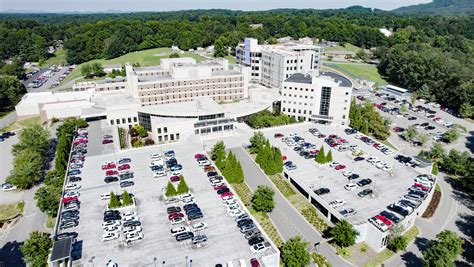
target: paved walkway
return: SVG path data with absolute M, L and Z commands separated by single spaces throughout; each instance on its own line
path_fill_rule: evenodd
M 298 212 L 285 198 L 280 192 L 249 156 L 242 147 L 230 148 L 240 163 L 241 163 L 246 181 L 252 190 L 256 190 L 259 185 L 265 185 L 271 187 L 275 191 L 275 195 L 274 199 L 276 203 L 274 210 L 269 214 L 279 232 L 280 232 L 284 240 L 287 240 L 295 236 L 299 235 L 312 246 L 316 242 L 323 240 L 319 232 L 316 231 Z M 323 254 L 333 266 L 351 266 L 349 264 L 340 258 L 328 244 L 321 244 L 318 251 Z

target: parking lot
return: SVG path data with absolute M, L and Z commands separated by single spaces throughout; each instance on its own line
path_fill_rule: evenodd
M 347 204 L 335 209 L 340 211 L 351 207 L 358 213 L 348 218 L 354 224 L 365 222 L 369 218 L 386 209 L 386 206 L 397 201 L 406 193 L 408 188 L 413 185 L 413 180 L 419 173 L 414 169 L 394 160 L 395 153 L 387 155 L 360 140 L 356 139 L 354 134 L 349 136 L 343 132 L 345 128 L 306 123 L 288 127 L 283 127 L 275 129 L 268 129 L 263 131 L 266 137 L 271 141 L 272 145 L 279 147 L 284 155 L 298 167 L 294 170 L 288 171 L 314 191 L 320 188 L 330 188 L 330 193 L 319 196 L 328 203 L 337 199 L 343 199 Z M 378 168 L 365 160 L 355 162 L 350 150 L 340 152 L 331 148 L 333 160 L 347 167 L 341 170 L 337 170 L 328 164 L 322 165 L 317 164 L 314 159 L 306 159 L 295 152 L 293 147 L 287 145 L 278 138 L 274 137 L 275 133 L 280 133 L 286 136 L 295 133 L 314 145 L 318 151 L 324 143 L 325 152 L 328 152 L 329 146 L 324 142 L 324 138 L 313 136 L 307 129 L 316 127 L 321 133 L 326 135 L 335 134 L 349 141 L 351 145 L 355 144 L 360 149 L 366 153 L 364 157 L 374 156 L 394 167 L 390 172 Z M 353 182 L 368 178 L 372 180 L 372 184 L 350 191 L 343 187 L 350 182 L 342 173 L 344 171 L 350 171 L 361 176 Z M 375 194 L 362 197 L 356 195 L 365 188 L 371 188 Z
M 32 77 L 29 78 L 22 83 L 27 87 L 29 92 L 37 92 L 46 91 L 52 88 L 52 86 L 55 82 L 59 82 L 60 77 L 67 71 L 68 71 L 68 67 L 60 67 L 58 72 L 52 72 L 52 74 L 51 78 L 49 78 L 37 88 L 29 87 L 28 85 L 39 78 L 41 75 L 50 70 L 49 68 L 43 68 L 39 69 L 37 73 L 33 74 Z
M 111 259 L 120 266 L 142 266 L 165 263 L 165 266 L 185 266 L 186 257 L 195 266 L 210 266 L 219 263 L 224 264 L 231 260 L 236 266 L 242 258 L 248 265 L 251 258 L 257 258 L 275 251 L 268 251 L 254 255 L 250 252 L 248 242 L 240 232 L 233 218 L 227 214 L 225 206 L 210 184 L 205 172 L 197 163 L 193 155 L 202 151 L 202 146 L 198 145 L 182 144 L 167 145 L 151 148 L 145 148 L 121 152 L 105 153 L 110 150 L 94 150 L 93 144 L 100 141 L 100 135 L 92 133 L 100 127 L 100 123 L 90 123 L 88 151 L 81 175 L 81 189 L 79 189 L 81 204 L 79 226 L 63 231 L 68 232 L 74 231 L 78 233 L 77 242 L 73 250 L 73 256 L 80 259 L 74 263 L 105 265 Z M 149 166 L 151 153 L 161 153 L 169 149 L 175 150 L 177 161 L 183 166 L 183 176 L 203 213 L 204 217 L 191 223 L 206 222 L 209 227 L 203 231 L 208 239 L 204 246 L 197 247 L 189 240 L 178 242 L 170 233 L 170 229 L 181 225 L 172 225 L 168 219 L 166 208 L 177 204 L 166 204 L 162 196 L 162 190 L 168 182 L 168 177 L 153 178 L 153 173 Z M 101 200 L 101 195 L 112 191 L 121 194 L 125 189 L 135 195 L 136 207 L 125 207 L 121 212 L 135 211 L 140 221 L 144 238 L 129 247 L 122 236 L 118 239 L 102 242 L 101 237 L 104 232 L 102 225 L 104 212 L 107 208 L 108 200 Z M 129 164 L 134 175 L 134 185 L 122 189 L 117 182 L 108 184 L 104 182 L 104 171 L 100 169 L 103 162 L 112 161 L 116 162 L 123 157 L 127 157 L 132 160 Z M 188 222 L 183 225 L 191 227 Z

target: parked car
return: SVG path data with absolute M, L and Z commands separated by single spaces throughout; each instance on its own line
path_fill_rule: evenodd
M 330 193 L 330 189 L 328 188 L 320 188 L 314 191 L 314 193 L 318 195 L 324 195 Z
M 195 235 L 191 232 L 183 232 L 185 233 L 181 233 L 175 236 L 176 240 L 179 241 L 183 241 L 188 239 L 192 239 L 194 236 Z
M 344 217 L 349 217 L 355 215 L 357 212 L 352 208 L 347 208 L 349 209 L 345 209 L 341 211 L 340 210 L 340 214 Z
M 364 197 L 373 193 L 373 190 L 371 189 L 365 189 L 361 191 L 358 193 L 359 198 L 360 197 Z
M 357 181 L 357 186 L 362 187 L 363 187 L 372 183 L 372 180 L 370 179 L 364 179 L 360 180 L 358 183 Z
M 127 187 L 135 185 L 134 184 L 134 182 L 132 181 L 124 181 L 120 183 L 120 187 L 123 188 Z

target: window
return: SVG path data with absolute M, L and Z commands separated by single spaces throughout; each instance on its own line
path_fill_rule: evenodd
M 162 136 L 158 136 L 158 142 L 161 142 L 159 143 L 163 142 L 163 140 Z
M 164 133 L 167 133 L 167 127 L 164 127 L 164 131 L 163 129 Z M 166 138 L 166 135 L 165 136 Z
M 128 123 L 131 123 L 132 121 L 133 120 L 129 117 L 128 119 Z
M 110 124 L 113 125 L 114 125 L 114 120 L 110 120 Z
M 322 87 L 321 93 L 320 108 L 319 114 L 322 115 L 327 116 L 329 112 L 330 103 L 331 93 L 331 87 Z
M 124 118 L 122 118 L 122 123 L 125 124 L 126 123 L 126 119 Z
M 349 95 L 349 92 L 346 92 L 345 95 Z
M 116 124 L 120 124 L 120 120 L 118 119 L 116 119 Z
M 345 119 L 346 117 L 346 115 L 344 115 L 343 114 L 342 119 Z
M 176 133 L 176 140 L 179 140 L 180 134 L 178 133 Z
M 133 117 L 133 121 L 136 122 L 137 122 L 137 117 Z
M 170 141 L 174 141 L 174 134 L 170 134 Z
M 168 135 L 164 135 L 164 141 L 167 142 L 168 140 Z
M 160 134 L 162 133 L 161 128 L 157 128 L 157 133 Z

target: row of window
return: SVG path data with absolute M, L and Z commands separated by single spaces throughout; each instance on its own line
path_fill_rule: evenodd
M 133 119 L 133 123 L 137 123 L 138 120 L 137 117 L 127 117 L 129 118 L 116 119 L 114 122 L 113 118 L 111 121 L 110 119 L 110 124 L 112 125 L 117 124 L 115 125 L 126 124 L 131 124 Z
M 180 134 L 178 133 L 174 134 L 166 135 L 161 135 L 157 136 L 158 142 L 159 143 L 167 142 L 169 141 L 173 142 L 175 141 L 179 141 L 180 137 Z
M 195 130 L 195 134 L 201 134 L 201 135 L 205 134 L 218 132 L 227 131 L 233 130 L 233 125 L 231 124 L 232 125 L 228 125 L 209 127 L 197 129 Z
M 151 72 L 137 73 L 137 76 L 142 77 L 149 76 L 153 77 L 154 76 L 160 76 L 171 75 L 171 71 L 167 70 L 165 71 L 159 71 Z
M 299 96 L 299 98 L 302 98 L 303 98 L 303 96 L 303 95 L 297 95 L 298 94 L 291 95 L 293 94 L 288 94 L 289 97 L 293 97 L 292 96 L 296 98 L 298 98 L 298 97 Z M 307 99 L 308 97 L 308 95 L 305 95 L 304 98 L 305 98 Z M 309 96 L 310 99 L 313 99 L 313 96 Z M 286 92 L 285 94 L 284 92 L 283 96 L 287 96 Z
M 286 67 L 286 69 L 287 71 L 292 70 L 296 70 L 299 68 L 296 66 L 294 67 Z M 300 66 L 300 70 L 302 70 L 302 66 Z
M 285 103 L 297 105 L 302 105 L 307 106 L 308 104 L 308 103 L 303 102 L 289 101 L 288 102 L 285 100 L 283 100 L 283 103 Z M 309 105 L 309 106 L 313 106 L 313 103 L 309 103 Z
M 303 115 L 307 114 L 307 110 L 304 110 L 299 109 L 297 110 L 293 108 L 293 112 L 292 109 L 288 108 L 289 109 L 283 108 L 282 107 L 282 111 L 285 112 L 291 112 L 297 114 L 295 113 L 299 114 L 305 114 Z M 310 110 L 308 110 L 308 114 L 311 115 L 312 115 L 312 111 Z M 303 113 L 302 112 L 303 110 Z
M 145 90 L 162 89 L 167 90 L 171 89 L 182 90 L 187 90 L 204 89 L 211 89 L 212 85 L 212 89 L 221 88 L 225 88 L 242 87 L 243 83 L 240 81 L 236 81 L 234 82 L 227 82 L 224 84 L 212 84 L 202 85 L 196 84 L 193 86 L 188 86 L 178 87 L 181 85 L 175 86 L 170 86 L 163 83 L 156 84 L 150 85 L 139 85 L 138 88 L 140 90 Z
M 293 63 L 297 63 L 298 60 L 294 59 L 296 60 L 287 60 L 287 64 Z M 300 62 L 303 63 L 303 59 L 301 59 Z
M 194 97 L 205 96 L 203 95 L 210 96 L 220 95 L 235 94 L 241 94 L 245 91 L 241 88 L 242 89 L 234 90 L 224 90 L 206 91 L 208 92 L 202 91 L 197 91 L 185 93 L 184 94 L 180 92 L 177 93 L 173 92 L 158 93 L 155 91 L 153 95 L 153 92 L 140 93 L 139 96 L 142 97 L 153 96 L 157 96 L 161 98 L 162 100 L 167 99 L 176 98 L 180 98 L 184 95 L 184 98 L 191 97 L 196 96 Z
M 151 106 L 161 104 L 178 103 L 185 102 L 189 102 L 194 99 L 192 97 L 186 98 L 172 99 L 164 100 L 160 100 L 156 97 L 144 97 L 140 99 L 142 103 L 142 106 Z M 228 101 L 233 100 L 233 101 L 237 100 L 241 100 L 244 96 L 241 94 L 237 94 L 235 95 L 215 96 L 213 97 L 211 96 L 214 101 Z

